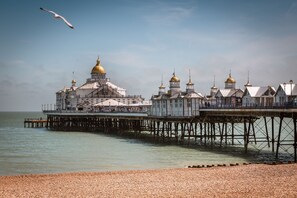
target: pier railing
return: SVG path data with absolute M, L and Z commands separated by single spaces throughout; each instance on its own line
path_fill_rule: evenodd
M 297 111 L 297 105 L 249 105 L 245 106 L 241 105 L 240 106 L 228 105 L 200 105 L 198 109 L 193 110 L 196 112 L 208 110 L 221 110 L 219 109 L 226 110 L 230 110 L 228 111 L 235 110 L 254 110 L 252 111 L 259 110 L 278 110 L 285 111 L 291 109 L 296 109 Z M 124 110 L 118 110 L 114 109 L 107 111 L 109 110 L 97 110 L 99 109 L 85 110 L 65 109 L 61 110 L 47 109 L 42 109 L 43 113 L 47 114 L 48 113 L 97 113 L 108 112 L 117 113 L 121 112 L 130 113 L 142 112 L 143 113 L 147 112 L 150 115 L 149 110 L 132 110 L 128 109 Z M 199 113 L 194 114 L 199 116 Z

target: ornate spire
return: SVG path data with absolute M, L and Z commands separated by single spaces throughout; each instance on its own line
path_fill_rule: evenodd
M 248 71 L 248 83 L 249 81 L 249 69 Z
M 243 86 L 247 87 L 251 87 L 253 85 L 250 84 L 249 77 L 249 69 L 248 71 L 248 76 L 247 83 Z
M 163 74 L 162 72 L 161 85 L 159 87 L 159 95 L 163 95 L 165 92 L 165 86 L 163 84 Z
M 191 72 L 189 68 L 189 83 L 188 81 L 187 85 L 193 85 L 192 81 L 191 80 Z
M 76 82 L 74 78 L 74 71 L 71 73 L 73 73 L 73 77 L 71 82 L 73 87 L 76 85 Z
M 162 75 L 161 80 L 161 84 L 159 88 L 160 89 L 164 89 L 165 87 L 163 84 L 163 72 Z
M 189 82 L 191 82 L 191 70 L 189 68 Z
M 99 67 L 100 63 L 100 59 L 98 54 L 97 62 L 96 66 L 97 64 Z
M 194 92 L 194 85 L 191 80 L 191 73 L 189 68 L 189 82 L 185 85 L 187 85 L 186 88 L 186 92 L 189 93 Z
M 215 83 L 216 81 L 215 74 L 214 76 L 213 87 L 212 85 L 211 89 L 216 89 Z

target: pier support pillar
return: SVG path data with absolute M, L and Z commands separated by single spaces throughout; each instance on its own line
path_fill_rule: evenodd
M 297 126 L 296 122 L 296 118 L 295 117 L 293 118 L 294 124 L 294 161 L 296 164 L 297 160 L 297 128 L 296 124 Z
M 276 154 L 276 158 L 278 158 L 280 143 L 281 137 L 282 125 L 283 117 L 280 117 L 279 130 L 277 143 Z

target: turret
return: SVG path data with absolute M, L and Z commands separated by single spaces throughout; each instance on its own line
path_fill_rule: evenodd
M 176 93 L 180 93 L 180 80 L 175 74 L 175 73 L 174 71 L 173 76 L 170 80 L 169 82 L 170 84 L 170 91 L 171 95 L 175 95 Z
M 189 93 L 194 92 L 194 85 L 191 80 L 191 76 L 190 71 L 189 69 L 189 80 L 187 84 L 186 85 L 186 93 Z
M 225 83 L 225 89 L 235 89 L 235 87 L 236 81 L 232 78 L 231 73 L 230 71 L 229 76 L 226 80 Z
M 165 88 L 166 88 L 163 84 L 163 75 L 162 78 L 161 84 L 159 88 L 159 95 L 161 95 L 165 94 Z
M 98 57 L 97 62 L 95 66 L 92 68 L 91 75 L 91 79 L 96 80 L 106 79 L 106 73 L 104 67 L 100 64 L 100 60 L 98 55 Z

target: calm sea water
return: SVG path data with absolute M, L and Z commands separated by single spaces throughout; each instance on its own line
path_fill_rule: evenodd
M 183 147 L 176 145 L 163 145 L 145 142 L 141 140 L 108 135 L 101 133 L 73 132 L 59 132 L 49 131 L 43 128 L 24 128 L 23 124 L 24 118 L 33 118 L 46 117 L 42 113 L 36 112 L 0 112 L 0 175 L 34 174 L 39 173 L 52 173 L 65 172 L 98 171 L 128 170 L 143 169 L 176 168 L 189 165 L 227 163 L 232 163 L 236 162 L 240 163 L 254 160 L 253 156 L 244 154 L 240 151 L 236 150 L 222 151 Z

